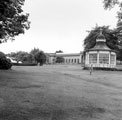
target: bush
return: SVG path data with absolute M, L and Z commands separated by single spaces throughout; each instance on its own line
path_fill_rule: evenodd
M 6 58 L 5 54 L 1 52 L 0 53 L 0 58 Z
M 0 69 L 10 69 L 12 66 L 12 64 L 10 60 L 6 58 L 6 57 L 4 53 L 0 52 Z

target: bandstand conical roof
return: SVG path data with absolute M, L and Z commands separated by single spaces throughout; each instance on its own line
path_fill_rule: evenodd
M 102 29 L 100 29 L 100 32 L 96 39 L 96 43 L 94 47 L 88 50 L 89 51 L 113 51 L 113 50 L 109 48 L 106 44 L 106 40 L 104 35 L 102 33 Z

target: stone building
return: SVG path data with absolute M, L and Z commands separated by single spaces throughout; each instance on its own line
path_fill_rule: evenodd
M 49 64 L 55 64 L 56 62 L 56 58 L 59 57 L 63 57 L 64 59 L 64 64 L 79 64 L 83 63 L 83 56 L 82 52 L 80 53 L 46 53 L 47 59 L 46 63 Z

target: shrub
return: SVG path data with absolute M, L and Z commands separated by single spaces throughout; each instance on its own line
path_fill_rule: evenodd
M 6 58 L 5 54 L 1 52 L 0 53 L 0 58 Z
M 0 52 L 0 69 L 10 69 L 12 66 L 12 64 L 10 60 L 6 58 L 6 57 L 4 53 Z

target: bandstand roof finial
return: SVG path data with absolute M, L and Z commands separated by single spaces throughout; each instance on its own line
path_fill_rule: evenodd
M 103 30 L 104 29 L 100 28 L 100 35 L 104 35 L 102 34 Z
M 104 29 L 100 28 L 98 37 L 97 38 L 98 42 L 100 40 L 101 42 L 101 40 L 105 41 L 105 36 L 103 34 L 103 30 Z

